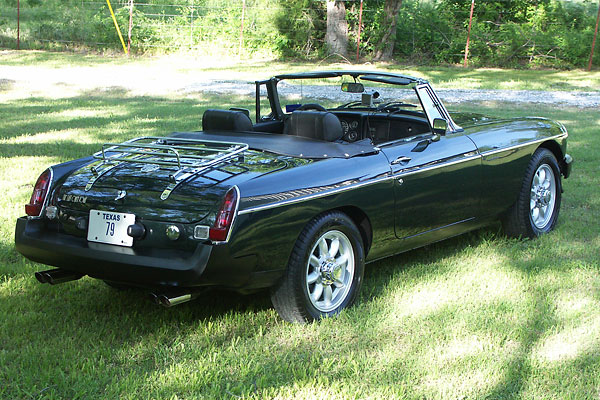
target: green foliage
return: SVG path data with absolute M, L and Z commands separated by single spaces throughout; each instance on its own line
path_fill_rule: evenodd
M 243 11 L 241 1 L 224 2 L 217 0 L 149 0 L 142 2 L 134 1 L 132 39 L 132 51 L 137 53 L 154 52 L 170 52 L 182 50 L 203 52 L 210 48 L 229 53 L 239 51 L 242 14 L 244 12 L 244 25 L 242 47 L 243 51 L 250 54 L 258 52 L 269 53 L 276 51 L 278 35 L 274 22 L 279 10 L 272 0 L 247 0 Z M 46 0 L 21 1 L 21 47 L 35 49 L 62 46 L 75 46 L 119 50 L 121 46 L 111 15 L 105 2 Z M 8 12 L 0 15 L 0 47 L 15 47 L 16 32 L 11 25 L 16 25 L 16 0 L 0 0 L 0 6 L 9 6 Z M 122 34 L 126 41 L 129 22 L 129 2 L 113 0 L 112 5 Z
M 114 22 L 107 7 L 101 7 L 92 17 L 90 22 L 94 28 L 92 31 L 92 36 L 91 40 L 98 43 L 106 43 L 118 48 L 121 44 L 115 30 Z M 138 8 L 134 7 L 132 14 L 132 18 L 135 23 L 132 30 L 131 48 L 142 51 L 149 45 L 160 42 L 152 28 L 150 21 Z M 129 21 L 129 7 L 121 7 L 114 10 L 116 19 L 125 41 L 127 41 L 127 33 Z
M 474 11 L 470 42 L 469 57 L 471 65 L 512 67 L 535 66 L 571 68 L 585 65 L 591 45 L 597 5 L 589 1 L 577 2 L 564 2 L 556 0 L 507 0 L 502 1 L 476 2 Z M 459 63 L 464 56 L 471 0 L 443 0 L 430 2 L 414 0 L 405 0 L 400 13 L 396 44 L 396 51 L 400 57 L 418 62 Z
M 384 0 L 375 0 L 371 2 L 363 4 L 360 52 L 362 54 L 370 54 L 376 49 L 383 33 L 383 26 L 384 12 L 383 8 L 384 4 Z M 349 24 L 350 30 L 349 34 L 350 38 L 350 42 L 355 52 L 357 39 L 360 7 L 359 2 L 347 6 L 347 17 Z
M 313 59 L 325 56 L 326 4 L 323 0 L 246 0 L 242 11 L 242 0 L 146 0 L 136 2 L 133 15 L 132 51 L 137 53 L 186 51 L 204 55 L 266 55 L 292 58 Z M 476 1 L 470 41 L 469 61 L 471 66 L 536 67 L 574 68 L 586 66 L 592 41 L 598 3 L 591 0 L 568 1 L 564 0 L 504 0 L 500 1 Z M 21 47 L 30 49 L 75 47 L 120 50 L 120 43 L 105 2 L 85 0 L 22 0 L 21 5 Z M 395 43 L 395 59 L 416 63 L 453 64 L 460 63 L 464 56 L 471 0 L 403 0 L 399 13 Z M 364 2 L 360 48 L 361 55 L 368 60 L 383 45 L 382 38 L 388 28 L 384 8 L 385 0 L 370 0 Z M 0 0 L 0 47 L 14 48 L 16 44 L 16 0 Z M 346 4 L 350 51 L 356 51 L 360 1 L 348 0 Z M 113 0 L 112 4 L 122 33 L 126 39 L 129 20 L 128 0 Z M 596 51 L 594 63 L 600 65 L 600 51 Z M 243 37 L 240 44 L 242 13 L 244 13 Z
M 281 8 L 275 20 L 275 25 L 278 30 L 279 34 L 276 40 L 276 49 L 285 57 L 295 57 L 308 58 L 312 56 L 321 55 L 324 49 L 323 40 L 324 40 L 326 25 L 326 7 L 322 1 L 314 0 L 278 0 L 279 4 Z

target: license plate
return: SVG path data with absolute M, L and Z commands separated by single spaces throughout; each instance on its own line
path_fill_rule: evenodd
M 131 214 L 103 211 L 95 210 L 91 210 L 89 217 L 89 224 L 87 240 L 94 242 L 104 243 L 131 247 L 133 243 L 133 238 L 127 234 L 127 226 L 135 224 L 135 215 Z

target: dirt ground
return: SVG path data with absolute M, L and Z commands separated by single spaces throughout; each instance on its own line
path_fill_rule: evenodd
M 251 70 L 236 75 L 236 79 L 231 78 L 232 73 L 225 62 L 220 69 L 218 64 L 211 64 L 208 69 L 206 63 L 195 60 L 171 60 L 167 57 L 124 65 L 110 64 L 112 63 L 89 66 L 72 66 L 0 65 L 0 97 L 6 100 L 31 96 L 50 97 L 58 98 L 79 95 L 83 92 L 92 93 L 100 93 L 117 89 L 122 90 L 130 95 L 173 96 L 186 96 L 204 92 L 245 95 L 254 95 L 254 78 L 262 79 L 266 76 L 254 76 Z M 460 103 L 474 101 L 497 101 L 551 104 L 584 108 L 600 108 L 600 92 L 561 91 L 492 90 L 470 89 L 436 89 L 439 95 L 445 103 Z M 304 85 L 302 89 L 304 97 L 318 98 L 345 101 L 344 93 L 333 92 L 326 87 Z M 290 95 L 298 90 L 290 85 L 281 85 L 281 94 L 285 96 Z M 386 92 L 386 96 L 391 97 L 400 93 Z

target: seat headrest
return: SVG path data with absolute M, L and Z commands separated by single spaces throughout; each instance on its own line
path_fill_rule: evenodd
M 253 131 L 253 126 L 251 120 L 244 112 L 228 110 L 209 109 L 204 112 L 202 119 L 202 123 L 203 131 Z
M 285 128 L 285 134 L 306 137 L 331 142 L 338 140 L 343 137 L 343 131 L 340 120 L 335 115 L 330 112 L 314 111 L 294 111 L 287 122 Z

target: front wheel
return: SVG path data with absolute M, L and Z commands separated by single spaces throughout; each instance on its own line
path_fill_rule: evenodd
M 505 233 L 511 237 L 526 237 L 533 238 L 550 231 L 555 227 L 558 217 L 560 208 L 562 191 L 559 166 L 553 153 L 547 149 L 541 148 L 534 153 L 526 171 L 523 183 L 517 200 L 502 221 Z
M 352 220 L 345 214 L 338 212 L 328 212 L 317 217 L 307 224 L 297 240 L 289 260 L 288 267 L 281 281 L 272 288 L 271 298 L 274 306 L 283 319 L 292 322 L 308 322 L 318 319 L 335 315 L 352 304 L 356 300 L 362 281 L 364 270 L 364 249 L 361 235 Z

